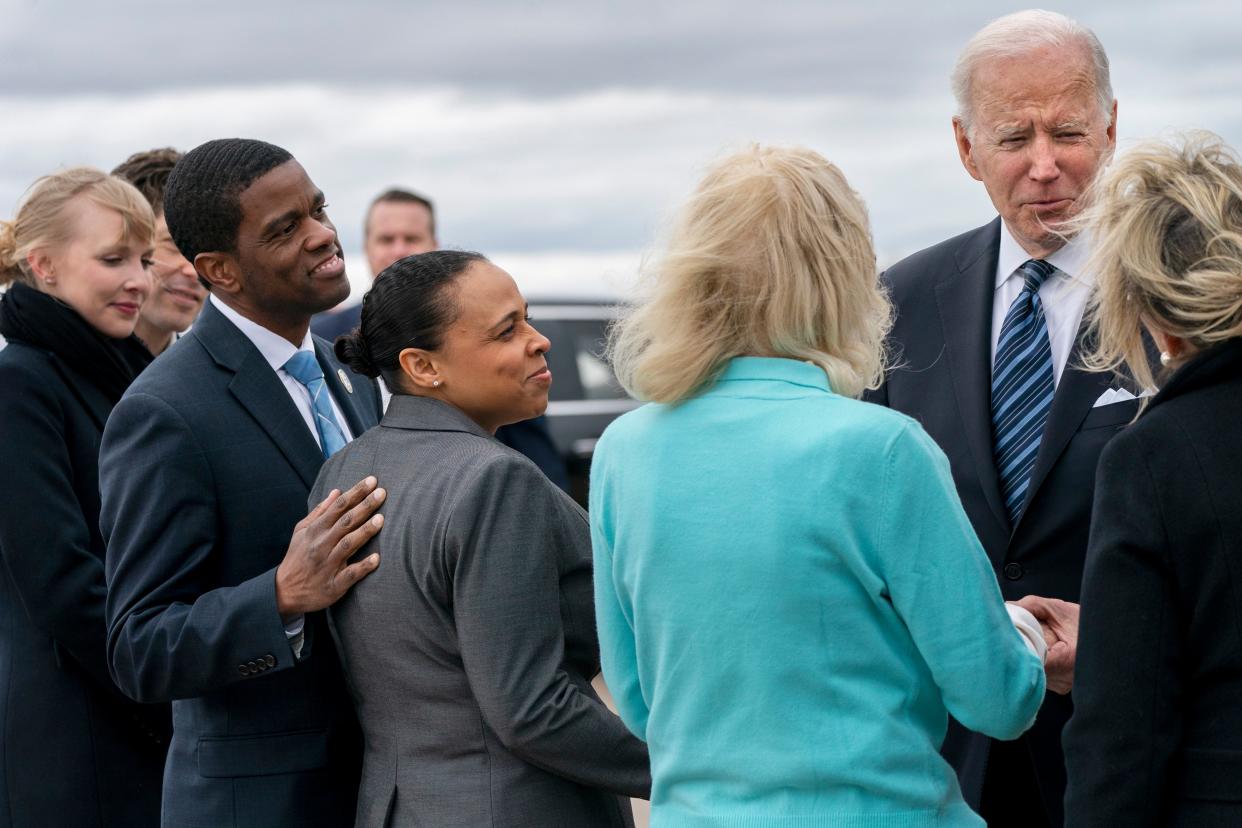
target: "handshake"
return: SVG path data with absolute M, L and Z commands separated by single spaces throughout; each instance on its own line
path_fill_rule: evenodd
M 1046 680 L 1048 689 L 1061 695 L 1068 694 L 1072 688 L 1079 617 L 1079 605 L 1061 600 L 1030 595 L 1012 603 L 1030 612 L 1039 623 L 1047 648 L 1045 663 Z

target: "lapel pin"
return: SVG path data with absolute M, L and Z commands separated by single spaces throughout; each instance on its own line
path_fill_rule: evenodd
M 352 394 L 353 392 L 352 384 L 343 369 L 338 369 L 338 377 L 347 392 Z

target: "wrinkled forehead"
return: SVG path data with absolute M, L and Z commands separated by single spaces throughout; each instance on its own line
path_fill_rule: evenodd
M 995 123 L 1016 120 L 1029 120 L 1035 112 L 1045 120 L 1091 121 L 1100 116 L 1100 111 L 1095 71 L 1088 51 L 1077 47 L 1063 48 L 1045 47 L 1026 54 L 991 58 L 980 62 L 973 77 L 972 94 L 975 112 L 982 119 Z

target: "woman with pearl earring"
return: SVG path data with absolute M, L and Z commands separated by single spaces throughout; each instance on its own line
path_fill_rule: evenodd
M 11 222 L 0 222 L 0 285 L 9 285 L 0 303 L 0 332 L 8 341 L 0 360 L 0 643 L 0 826 L 153 826 L 159 823 L 162 770 L 170 727 L 168 706 L 138 704 L 123 696 L 110 677 L 106 651 L 104 543 L 99 528 L 98 448 L 105 420 L 130 383 L 152 358 L 133 332 L 152 288 L 150 274 L 154 221 L 150 206 L 137 190 L 120 179 L 90 168 L 73 168 L 44 177 L 31 188 Z

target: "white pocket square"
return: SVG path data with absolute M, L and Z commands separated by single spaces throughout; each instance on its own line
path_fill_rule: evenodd
M 1101 395 L 1093 404 L 1093 408 L 1132 400 L 1153 395 L 1154 391 L 1148 389 L 1136 396 L 1125 388 L 1110 388 Z

